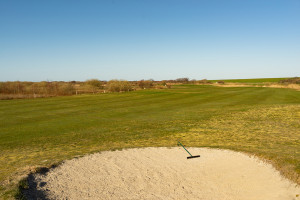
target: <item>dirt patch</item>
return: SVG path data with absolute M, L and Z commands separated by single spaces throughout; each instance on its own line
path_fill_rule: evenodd
M 146 148 L 142 149 L 130 149 L 119 151 L 108 151 L 70 160 L 44 174 L 37 174 L 30 178 L 31 191 L 25 195 L 30 195 L 30 199 L 165 199 L 193 199 L 214 200 L 218 199 L 235 200 L 264 200 L 268 199 L 277 200 L 298 200 L 300 192 L 299 186 L 282 177 L 272 166 L 245 154 L 226 150 L 222 150 L 201 148 L 189 148 L 190 152 L 195 155 L 201 155 L 201 157 L 192 159 L 187 159 L 187 153 L 181 148 Z

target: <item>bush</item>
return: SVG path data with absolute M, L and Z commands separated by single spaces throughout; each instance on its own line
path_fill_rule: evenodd
M 281 80 L 280 79 L 279 83 L 294 84 L 300 84 L 300 78 L 298 77 L 294 77 L 296 78 L 292 78 Z
M 188 82 L 191 84 L 196 84 L 197 82 L 197 80 L 195 79 L 193 79 Z
M 71 83 L 67 83 L 63 85 L 62 85 L 57 92 L 58 95 L 71 95 L 75 94 L 75 89 L 73 84 Z
M 141 80 L 138 82 L 138 86 L 143 89 L 147 89 L 152 88 L 154 84 L 152 83 L 155 81 L 151 80 Z
M 166 84 L 166 87 L 169 89 L 171 89 L 172 85 L 171 87 L 171 84 Z
M 189 78 L 177 78 L 175 81 L 178 83 L 186 83 L 184 84 L 189 83 Z
M 160 83 L 164 86 L 168 85 L 166 84 L 168 83 L 164 80 Z
M 132 91 L 132 86 L 128 81 L 124 80 L 120 80 L 114 79 L 115 80 L 111 80 L 107 83 L 106 87 L 108 91 L 113 92 L 131 91 Z
M 102 82 L 100 80 L 96 79 L 90 79 L 84 82 L 87 83 L 85 84 L 92 86 L 96 88 L 100 88 L 98 89 L 102 88 Z
M 37 82 L 24 82 L 17 81 L 13 82 L 0 82 L 0 91 L 1 97 L 2 99 L 25 98 L 46 97 L 50 96 L 65 95 L 71 95 L 75 93 L 75 89 L 74 86 L 75 85 L 70 82 L 51 82 L 47 81 Z
M 201 84 L 211 84 L 213 83 L 209 81 L 206 79 L 202 79 L 204 80 L 199 80 L 198 83 Z
M 103 88 L 102 82 L 100 80 L 96 79 L 91 79 L 84 82 L 86 83 L 84 84 L 88 85 L 88 86 L 92 91 L 94 93 L 98 91 L 98 90 Z

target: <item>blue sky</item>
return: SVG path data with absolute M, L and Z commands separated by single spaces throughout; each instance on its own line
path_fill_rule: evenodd
M 22 81 L 61 80 L 65 81 L 76 80 L 82 81 L 92 78 L 97 78 L 101 80 L 119 79 L 136 80 L 152 78 L 156 80 L 169 79 L 175 79 L 181 77 L 188 77 L 192 79 L 220 79 L 274 77 L 287 77 L 300 76 L 300 0 L 169 0 L 40 0 L 0 0 L 0 81 Z

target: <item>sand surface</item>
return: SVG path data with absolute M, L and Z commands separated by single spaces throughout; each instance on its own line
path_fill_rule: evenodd
M 43 198 L 54 199 L 68 199 L 77 200 L 88 199 L 123 200 L 128 199 L 132 200 L 149 199 L 161 199 L 166 200 L 170 199 L 207 200 L 299 200 L 300 188 L 281 176 L 272 166 L 257 159 L 244 154 L 231 151 L 223 150 L 200 148 L 189 148 L 191 153 L 197 155 L 201 155 L 201 158 L 187 159 L 187 153 L 181 148 L 145 148 L 143 149 L 131 149 L 119 151 L 110 151 L 89 155 L 84 157 L 66 161 L 58 167 L 51 170 L 44 175 L 34 175 L 38 190 L 47 195 Z

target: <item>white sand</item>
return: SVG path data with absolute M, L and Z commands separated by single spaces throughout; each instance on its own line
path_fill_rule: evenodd
M 37 174 L 36 178 L 39 182 L 39 189 L 46 191 L 47 196 L 51 199 L 70 199 L 74 200 L 89 199 L 103 199 L 107 200 L 112 199 L 120 200 L 127 199 L 161 199 L 166 200 L 170 199 L 223 200 L 299 200 L 300 188 L 283 177 L 270 165 L 241 153 L 231 151 L 201 148 L 189 148 L 190 152 L 196 155 L 200 154 L 201 158 L 187 159 L 187 153 L 181 148 L 147 148 L 143 149 L 131 149 L 120 151 L 106 152 L 90 155 L 80 158 L 67 161 L 60 166 L 51 170 L 45 176 Z

